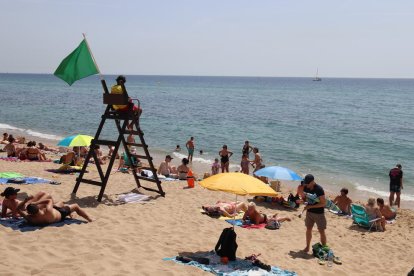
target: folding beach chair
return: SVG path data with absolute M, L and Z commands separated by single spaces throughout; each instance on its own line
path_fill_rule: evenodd
M 351 210 L 353 222 L 359 226 L 366 228 L 368 228 L 368 231 L 371 231 L 372 227 L 375 226 L 377 231 L 377 221 L 381 220 L 381 218 L 370 219 L 369 216 L 366 211 L 365 207 L 362 206 L 357 204 L 351 204 Z

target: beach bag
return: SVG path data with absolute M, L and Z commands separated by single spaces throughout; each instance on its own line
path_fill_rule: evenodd
M 319 242 L 317 243 L 316 243 L 312 246 L 313 256 L 320 259 L 324 260 L 327 259 L 327 256 L 330 249 L 328 246 L 324 246 Z
M 218 241 L 215 247 L 215 253 L 221 257 L 226 257 L 231 261 L 237 260 L 236 259 L 236 253 L 238 246 L 236 240 L 237 235 L 232 227 L 228 228 L 224 228 L 222 232 Z
M 266 229 L 273 230 L 279 229 L 281 225 L 280 222 L 279 222 L 275 220 L 268 220 L 268 221 L 265 227 Z

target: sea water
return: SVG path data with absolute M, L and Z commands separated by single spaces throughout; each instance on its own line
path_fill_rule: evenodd
M 414 204 L 413 156 L 414 138 L 414 93 L 414 79 L 353 79 L 325 78 L 320 83 L 308 78 L 215 77 L 165 76 L 127 76 L 126 88 L 132 98 L 139 98 L 143 112 L 141 124 L 147 142 L 153 150 L 163 154 L 171 154 L 178 144 L 183 149 L 181 153 L 174 153 L 178 159 L 186 156 L 185 144 L 191 135 L 195 137 L 196 148 L 194 163 L 211 164 L 224 144 L 235 154 L 231 157 L 231 171 L 237 170 L 241 157 L 241 149 L 245 140 L 249 140 L 252 146 L 258 147 L 266 166 L 276 165 L 290 168 L 302 175 L 312 173 L 325 189 L 336 192 L 342 187 L 348 187 L 352 195 L 388 196 L 389 184 L 388 171 L 398 163 L 402 163 L 404 174 L 404 188 L 401 200 Z M 52 75 L 16 74 L 0 74 L 0 132 L 20 131 L 28 135 L 55 140 L 78 133 L 94 135 L 105 107 L 102 103 L 102 90 L 98 77 L 93 76 L 77 82 L 70 86 Z M 107 136 L 114 134 L 115 127 L 108 123 L 102 135 Z M 115 76 L 104 76 L 109 86 L 113 84 Z M 204 151 L 203 155 L 198 154 L 199 149 Z

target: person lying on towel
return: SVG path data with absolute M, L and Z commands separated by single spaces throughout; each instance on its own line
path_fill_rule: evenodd
M 243 211 L 244 213 L 247 209 L 247 207 L 246 203 L 242 202 L 235 202 L 217 201 L 216 204 L 212 205 L 203 205 L 202 208 L 205 212 L 209 214 L 213 214 L 216 212 L 221 215 L 228 217 L 232 217 L 236 216 L 239 212 Z
M 18 205 L 18 210 L 19 214 L 27 220 L 30 224 L 35 225 L 47 225 L 58 222 L 64 221 L 66 217 L 71 217 L 72 212 L 76 212 L 80 216 L 87 220 L 88 222 L 92 222 L 92 219 L 88 216 L 84 210 L 80 208 L 78 204 L 65 204 L 62 202 L 55 203 L 52 197 L 37 201 L 33 201 L 34 198 L 28 197 Z
M 278 221 L 276 222 L 290 221 L 291 219 L 287 217 L 279 217 L 277 213 L 273 215 L 268 215 L 261 213 L 256 209 L 256 205 L 254 202 L 250 202 L 248 205 L 247 211 L 245 213 L 242 220 L 244 224 L 251 223 L 249 224 L 254 224 L 258 225 L 259 224 L 266 223 L 266 224 L 270 221 Z
M 5 197 L 2 204 L 1 217 L 3 218 L 8 217 L 12 217 L 16 218 L 20 216 L 17 208 L 21 201 L 17 199 L 17 195 L 20 190 L 21 189 L 16 189 L 12 187 L 7 187 L 2 194 L 0 195 Z M 29 198 L 34 202 L 36 202 L 45 199 L 50 198 L 52 197 L 48 194 L 44 192 L 41 191 L 34 195 Z

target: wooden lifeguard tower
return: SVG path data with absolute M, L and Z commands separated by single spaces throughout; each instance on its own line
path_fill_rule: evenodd
M 138 188 L 142 188 L 157 193 L 164 197 L 166 193 L 162 190 L 161 183 L 157 176 L 156 170 L 154 166 L 153 161 L 148 149 L 148 145 L 145 143 L 144 134 L 140 127 L 139 122 L 140 113 L 133 111 L 134 101 L 136 101 L 139 108 L 140 103 L 138 99 L 130 99 L 123 83 L 121 83 L 123 94 L 110 94 L 107 87 L 105 80 L 101 79 L 101 83 L 104 91 L 103 98 L 103 103 L 107 105 L 104 113 L 101 117 L 101 121 L 93 140 L 91 142 L 90 148 L 80 173 L 76 180 L 75 186 L 72 194 L 76 194 L 81 183 L 95 185 L 101 187 L 97 201 L 101 201 L 118 151 L 121 144 L 121 142 L 125 150 L 126 157 L 130 164 L 133 164 L 133 157 L 147 161 L 149 166 L 147 167 L 142 166 L 138 168 L 149 170 L 153 173 L 153 177 L 147 177 L 137 174 L 135 169 L 132 170 L 134 178 Z M 114 150 L 108 164 L 106 172 L 104 172 L 96 154 L 94 149 L 96 145 L 114 146 Z M 117 140 L 104 140 L 100 139 L 101 132 L 105 124 L 106 120 L 113 120 L 119 133 Z M 84 177 L 90 158 L 93 158 L 101 181 L 86 179 Z M 128 134 L 137 135 L 140 139 L 140 143 L 131 143 L 127 142 L 124 136 Z M 145 155 L 132 154 L 128 146 L 133 146 L 143 149 Z M 141 184 L 140 180 L 143 180 L 155 183 L 157 187 L 152 188 L 146 187 Z M 128 105 L 127 111 L 118 111 L 113 108 L 113 105 Z M 134 128 L 127 128 L 131 123 Z

